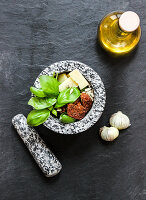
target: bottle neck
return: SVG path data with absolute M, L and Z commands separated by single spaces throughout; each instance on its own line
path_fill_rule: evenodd
M 119 19 L 118 21 L 118 25 L 117 23 L 118 27 L 118 35 L 121 36 L 126 36 L 130 34 L 131 34 L 131 32 L 127 32 L 121 29 L 120 25 L 119 24 Z
M 121 38 L 126 36 L 130 34 L 131 34 L 131 33 L 123 31 L 120 27 L 119 24 L 119 20 L 116 21 L 118 22 L 115 22 L 112 28 L 113 32 L 114 30 L 113 34 L 117 36 L 115 37 L 117 37 Z

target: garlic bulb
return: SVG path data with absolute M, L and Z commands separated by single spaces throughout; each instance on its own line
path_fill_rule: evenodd
M 117 128 L 113 127 L 109 127 L 103 126 L 105 127 L 100 128 L 100 132 L 99 132 L 102 139 L 106 141 L 112 141 L 118 137 L 119 135 L 119 130 Z
M 115 127 L 120 130 L 128 128 L 130 125 L 130 121 L 128 117 L 120 111 L 116 112 L 118 113 L 113 114 L 110 118 L 110 125 L 114 127 Z

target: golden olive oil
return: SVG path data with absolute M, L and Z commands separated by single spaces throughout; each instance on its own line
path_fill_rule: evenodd
M 98 29 L 98 38 L 101 45 L 105 50 L 113 54 L 118 55 L 124 55 L 130 52 L 135 48 L 138 43 L 140 39 L 141 34 L 141 30 L 140 25 L 135 31 L 131 32 L 125 32 L 119 28 L 119 19 L 121 15 L 124 12 L 120 11 L 116 11 L 118 12 L 113 12 L 107 15 L 102 19 Z

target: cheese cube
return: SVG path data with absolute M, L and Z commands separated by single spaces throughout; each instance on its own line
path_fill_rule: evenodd
M 73 71 L 69 73 L 69 76 L 78 84 L 80 89 L 82 90 L 84 88 L 89 85 L 89 84 L 85 78 L 83 76 L 78 69 L 77 69 L 73 70 Z
M 74 81 L 73 81 L 71 77 L 70 77 L 66 79 L 63 83 L 59 85 L 59 92 L 60 92 L 68 88 L 74 87 L 78 87 L 78 84 Z
M 63 83 L 67 78 L 67 76 L 64 72 L 62 75 L 61 73 L 58 77 L 58 81 L 61 83 Z

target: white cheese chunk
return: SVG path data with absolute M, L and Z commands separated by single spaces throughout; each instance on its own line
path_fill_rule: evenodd
M 61 83 L 62 83 L 68 78 L 66 74 L 64 72 L 62 75 L 61 73 L 58 77 L 58 81 Z
M 59 92 L 60 92 L 68 88 L 74 87 L 78 87 L 78 84 L 74 81 L 73 81 L 71 77 L 70 77 L 66 79 L 63 83 L 59 85 Z
M 73 71 L 69 73 L 69 76 L 78 84 L 80 89 L 82 90 L 84 88 L 89 85 L 89 84 L 85 78 L 83 76 L 78 69 L 77 69 L 73 70 Z

